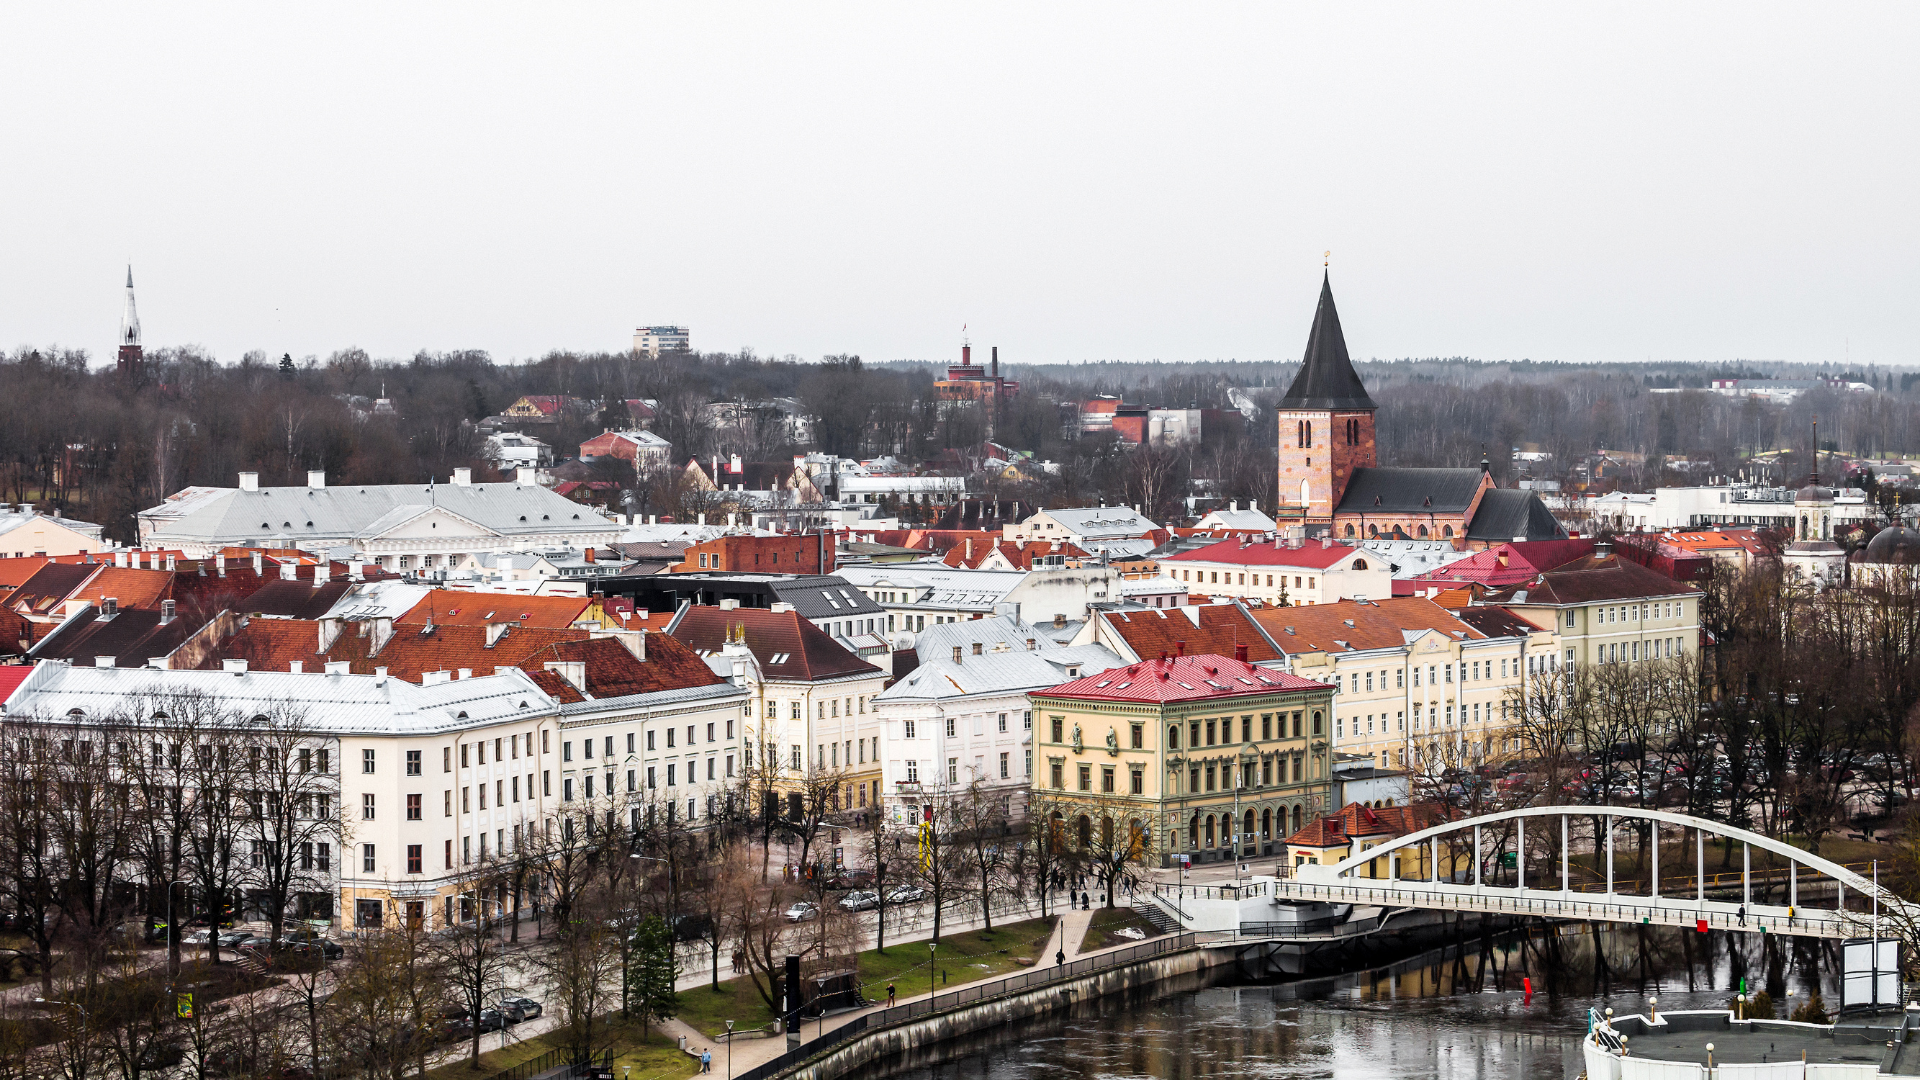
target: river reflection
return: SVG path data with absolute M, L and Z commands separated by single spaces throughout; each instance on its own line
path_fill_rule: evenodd
M 1798 1006 L 1817 987 L 1832 1009 L 1834 958 L 1829 945 L 1757 935 L 1691 934 L 1672 929 L 1636 927 L 1596 934 L 1539 933 L 1470 940 L 1363 972 L 1281 983 L 1190 987 L 1155 999 L 1092 1002 L 1073 1015 L 1024 1025 L 950 1047 L 948 1060 L 896 1073 L 905 1080 L 1190 1077 L 1482 1078 L 1561 1080 L 1579 1075 L 1577 1044 L 1589 1006 L 1643 1013 L 1647 996 L 1658 996 L 1661 1009 L 1724 1008 L 1742 979 Z M 1536 990 L 1529 1000 L 1523 988 L 1530 977 Z

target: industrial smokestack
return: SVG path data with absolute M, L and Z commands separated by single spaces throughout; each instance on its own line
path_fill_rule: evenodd
M 991 353 L 991 377 L 998 379 L 998 365 L 997 346 L 993 346 Z
M 962 362 L 963 366 L 970 366 L 970 344 L 963 344 L 962 357 Z

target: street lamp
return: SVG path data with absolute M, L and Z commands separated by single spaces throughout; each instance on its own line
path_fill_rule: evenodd
M 727 1060 L 726 1073 L 728 1080 L 730 1080 L 731 1074 L 731 1036 L 734 1029 L 735 1021 L 731 1019 L 726 1020 L 727 1038 Z

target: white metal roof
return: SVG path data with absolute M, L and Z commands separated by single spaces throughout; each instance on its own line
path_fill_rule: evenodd
M 522 670 L 422 686 L 394 677 L 255 671 L 243 672 L 80 667 L 43 660 L 3 705 L 8 718 L 77 719 L 84 722 L 150 717 L 167 709 L 166 701 L 192 695 L 238 715 L 286 715 L 290 707 L 309 730 L 322 735 L 427 735 L 555 714 L 557 705 Z
M 429 484 L 236 488 L 191 487 L 178 492 L 161 505 L 141 511 L 139 517 L 151 530 L 149 542 L 178 540 L 233 543 L 283 537 L 293 542 L 377 535 L 373 527 L 389 528 L 431 507 L 438 507 L 500 535 L 603 534 L 610 540 L 623 528 L 592 509 L 537 485 L 511 483 Z

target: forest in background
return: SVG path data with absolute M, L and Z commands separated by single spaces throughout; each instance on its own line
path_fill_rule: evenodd
M 83 351 L 24 347 L 0 357 L 13 392 L 0 399 L 0 497 L 104 524 L 112 538 L 132 540 L 134 515 L 188 485 L 232 485 L 239 470 L 258 471 L 263 484 L 303 484 L 308 470 L 326 470 L 330 483 L 422 483 L 466 466 L 482 479 L 499 475 L 483 460 L 480 422 L 528 394 L 574 396 L 595 404 L 537 432 L 565 460 L 584 438 L 629 424 L 624 399 L 657 401 L 653 430 L 673 443 L 676 461 L 739 454 L 746 460 L 776 461 L 813 449 L 861 459 L 889 453 L 912 465 L 988 438 L 1059 467 L 1028 480 L 988 479 L 986 492 L 1044 506 L 1125 501 L 1172 520 L 1198 480 L 1217 497 L 1272 506 L 1274 426 L 1271 410 L 1298 365 L 1248 362 L 1002 365 L 1022 391 L 992 419 L 976 408 L 941 409 L 931 389 L 941 370 L 926 362 L 864 363 L 858 356 L 762 357 L 749 350 L 645 358 L 626 353 L 559 353 L 512 364 L 472 350 L 377 359 L 355 348 L 298 360 L 252 352 L 233 365 L 188 345 L 149 350 L 143 379 L 131 384 Z M 1785 363 L 1572 365 L 1451 358 L 1361 362 L 1356 365 L 1375 402 L 1382 464 L 1469 467 L 1486 456 L 1499 480 L 1513 479 L 1516 447 L 1551 455 L 1532 475 L 1556 478 L 1601 449 L 1635 457 L 1620 482 L 1631 489 L 1735 474 L 1750 455 L 1785 449 L 1802 455 L 1785 464 L 1792 476 L 1806 471 L 1804 452 L 1816 416 L 1823 450 L 1859 456 L 1897 455 L 1920 446 L 1920 374 L 1872 368 L 1850 371 Z M 1259 418 L 1190 448 L 1134 450 L 1073 431 L 1073 404 L 1104 393 L 1138 404 L 1230 410 L 1235 387 L 1258 404 Z M 1714 378 L 1810 378 L 1819 376 L 1871 383 L 1872 394 L 1813 389 L 1786 406 L 1701 392 L 1651 393 L 1657 388 L 1700 388 Z M 811 445 L 794 445 L 784 424 L 714 425 L 708 404 L 789 398 L 813 421 Z M 637 512 L 673 512 L 673 493 L 631 477 Z

